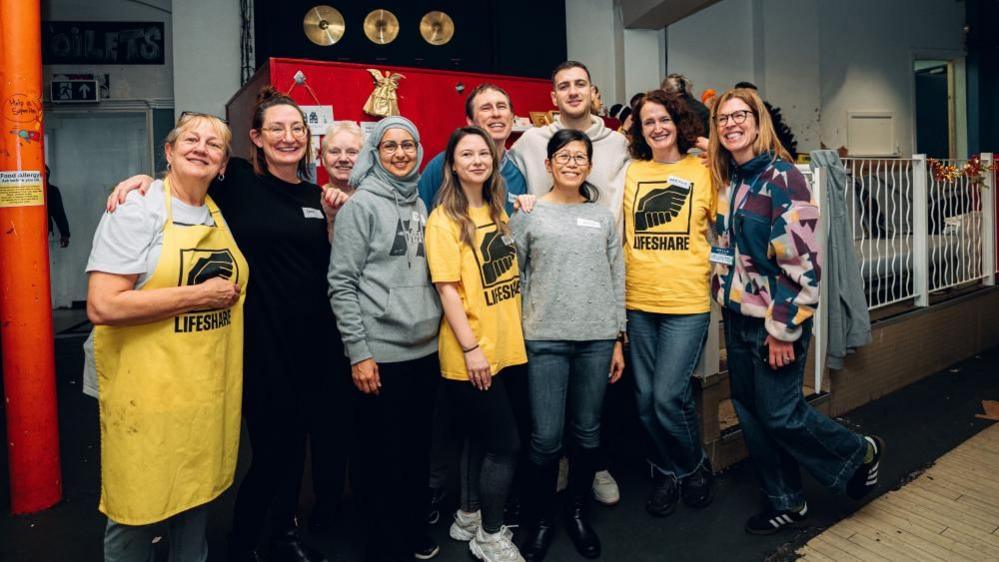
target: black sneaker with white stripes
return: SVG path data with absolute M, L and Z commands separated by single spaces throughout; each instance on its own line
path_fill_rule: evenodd
M 847 495 L 853 499 L 858 500 L 862 498 L 872 490 L 877 483 L 878 479 L 879 464 L 883 454 L 885 446 L 883 440 L 876 436 L 864 436 L 865 443 L 870 447 L 873 447 L 873 455 L 870 461 L 862 463 L 856 470 L 847 484 L 846 491 Z
M 771 510 L 754 515 L 748 519 L 745 525 L 745 532 L 758 535 L 767 535 L 775 533 L 781 529 L 787 527 L 793 527 L 804 521 L 807 515 L 807 503 L 798 510 Z

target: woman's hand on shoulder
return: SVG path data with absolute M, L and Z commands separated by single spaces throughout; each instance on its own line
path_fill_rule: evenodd
M 527 194 L 523 194 L 516 197 L 514 203 L 514 209 L 527 213 L 531 213 L 535 205 L 537 199 L 535 195 Z
M 350 195 L 335 186 L 331 186 L 323 188 L 323 195 L 321 200 L 324 211 L 338 211 L 349 199 Z
M 131 177 L 117 184 L 107 199 L 106 209 L 108 213 L 113 213 L 117 207 L 124 202 L 129 192 L 139 190 L 140 195 L 145 195 L 154 179 L 147 175 L 140 174 Z

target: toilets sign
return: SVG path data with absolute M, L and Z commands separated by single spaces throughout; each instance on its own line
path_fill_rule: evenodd
M 99 88 L 97 80 L 52 80 L 50 87 L 50 98 L 53 103 L 95 103 L 99 101 Z

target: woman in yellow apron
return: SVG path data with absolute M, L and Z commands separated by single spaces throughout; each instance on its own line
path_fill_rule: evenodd
M 146 197 L 131 195 L 115 214 L 105 214 L 96 232 L 89 262 L 88 316 L 95 325 L 93 339 L 100 405 L 102 479 L 100 510 L 108 516 L 105 544 L 105 561 L 152 561 L 152 537 L 163 533 L 152 524 L 166 523 L 171 561 L 206 561 L 206 505 L 229 487 L 233 481 L 239 440 L 243 345 L 243 299 L 249 268 L 207 190 L 212 180 L 225 172 L 231 134 L 225 123 L 212 116 L 185 114 L 167 137 L 165 149 L 169 172 L 163 181 L 154 183 Z

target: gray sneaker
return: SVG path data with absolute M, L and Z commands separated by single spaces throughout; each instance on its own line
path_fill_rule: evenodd
M 469 541 L 473 539 L 481 526 L 481 512 L 477 511 L 471 514 L 467 514 L 459 509 L 455 513 L 453 522 L 449 530 L 449 535 L 452 539 L 460 541 Z
M 611 474 L 606 470 L 595 472 L 592 488 L 594 498 L 601 503 L 608 505 L 616 505 L 620 500 L 620 494 L 618 484 Z
M 512 540 L 512 532 L 504 525 L 498 532 L 493 534 L 485 533 L 481 527 L 477 530 L 475 535 L 469 543 L 469 549 L 473 556 L 485 562 L 525 562 L 518 549 Z

